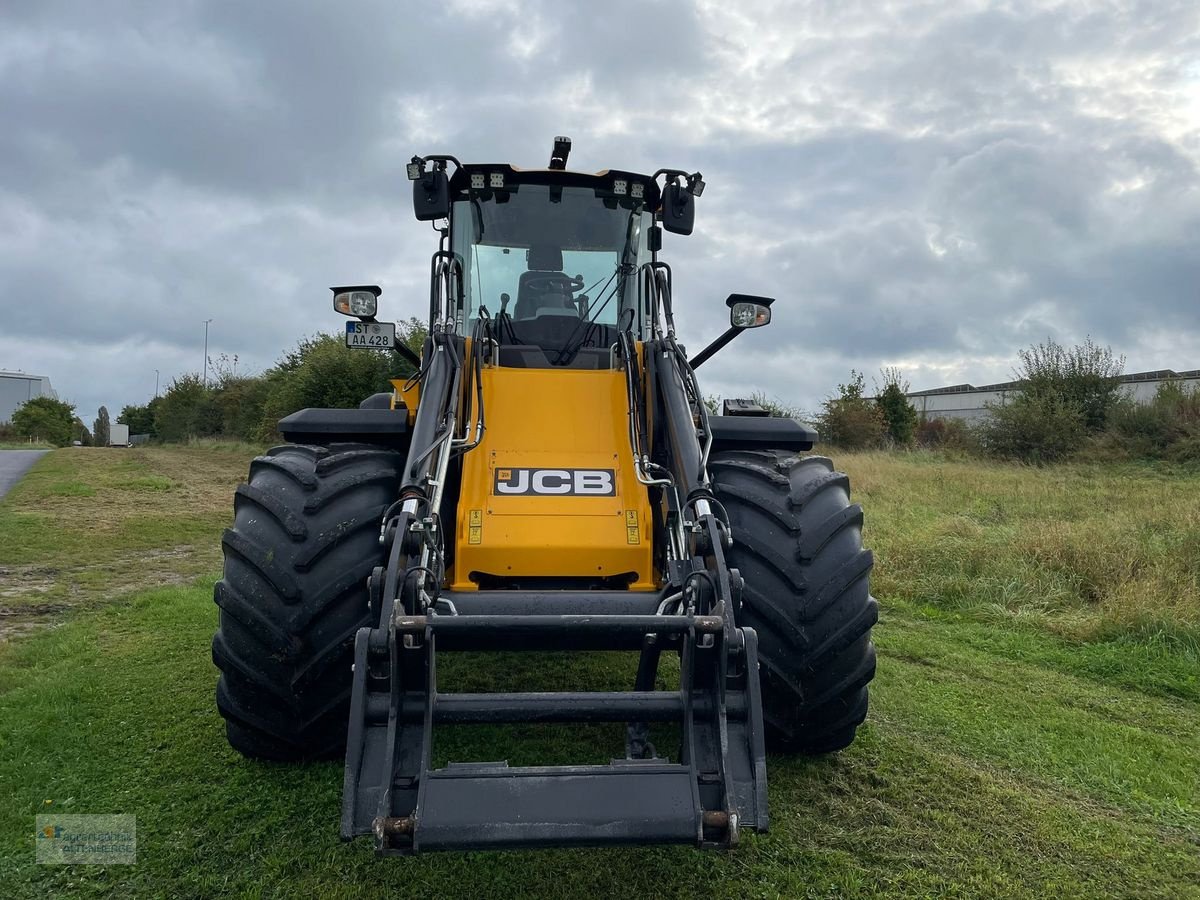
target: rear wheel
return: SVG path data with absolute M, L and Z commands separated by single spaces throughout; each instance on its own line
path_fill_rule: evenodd
M 279 446 L 251 463 L 249 481 L 236 489 L 234 526 L 223 534 L 224 576 L 215 586 L 215 601 L 220 608 L 219 627 L 213 641 L 213 660 L 221 671 L 216 704 L 226 720 L 229 743 L 247 757 L 281 760 L 337 757 L 344 751 L 351 680 L 352 646 L 355 633 L 368 619 L 367 579 L 373 567 L 385 563 L 378 538 L 380 516 L 397 495 L 403 458 L 399 453 L 363 445 L 333 444 L 327 447 L 300 445 Z
M 862 546 L 862 509 L 850 503 L 848 479 L 825 457 L 801 457 L 782 451 L 731 451 L 713 454 L 710 465 L 715 495 L 729 513 L 734 545 L 725 555 L 745 580 L 739 623 L 757 630 L 765 723 L 772 750 L 823 754 L 849 746 L 867 712 L 867 685 L 875 673 L 875 653 L 869 634 L 878 616 L 878 604 L 869 594 L 868 578 L 874 559 Z

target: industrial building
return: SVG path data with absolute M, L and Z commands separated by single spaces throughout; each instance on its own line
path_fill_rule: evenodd
M 48 377 L 27 374 L 25 373 L 0 371 L 0 424 L 10 423 L 13 413 L 19 406 L 31 399 L 38 397 L 49 397 L 57 399 L 57 395 L 52 387 Z
M 981 386 L 963 384 L 907 393 L 908 398 L 922 419 L 961 419 L 974 424 L 988 416 L 987 406 L 1004 404 L 1008 398 L 1020 391 L 1022 385 L 1018 380 Z M 1176 371 L 1165 369 L 1126 375 L 1120 377 L 1120 388 L 1125 395 L 1140 403 L 1146 403 L 1154 397 L 1159 385 L 1165 381 L 1180 381 L 1190 390 L 1200 390 L 1200 370 Z

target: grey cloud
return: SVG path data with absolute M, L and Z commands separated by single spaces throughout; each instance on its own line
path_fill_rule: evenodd
M 853 366 L 868 372 L 903 361 L 918 386 L 1006 377 L 1016 348 L 1048 334 L 1068 340 L 1088 333 L 1127 354 L 1131 368 L 1194 367 L 1200 332 L 1196 303 L 1200 222 L 1200 89 L 1198 13 L 1193 4 L 1124 2 L 1105 5 L 861 4 L 622 2 L 603 6 L 469 0 L 419 12 L 380 0 L 346 9 L 323 3 L 11 3 L 0 29 L 0 114 L 11 126 L 0 133 L 0 366 L 43 370 L 86 411 L 148 398 L 155 367 L 172 374 L 199 368 L 201 321 L 213 316 L 212 347 L 261 368 L 302 335 L 331 326 L 325 286 L 359 279 L 384 284 L 386 310 L 396 316 L 421 315 L 432 234 L 409 218 L 402 164 L 412 152 L 450 151 L 465 159 L 542 163 L 554 133 L 572 134 L 579 168 L 681 166 L 707 175 L 696 236 L 668 239 L 684 339 L 696 349 L 725 327 L 723 296 L 734 289 L 779 297 L 776 324 L 741 339 L 701 371 L 711 393 L 761 391 L 811 409 Z M 48 323 L 67 323 L 70 339 L 45 339 Z M 102 361 L 94 376 L 79 377 L 83 359 Z

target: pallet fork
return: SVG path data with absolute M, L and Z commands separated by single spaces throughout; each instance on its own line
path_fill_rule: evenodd
M 404 855 L 425 851 L 684 842 L 708 849 L 735 846 L 741 829 L 767 830 L 765 754 L 755 632 L 735 625 L 731 603 L 716 600 L 710 582 L 734 595 L 738 577 L 710 578 L 698 556 L 689 565 L 704 577 L 681 577 L 690 598 L 681 614 L 660 614 L 660 595 L 614 591 L 544 592 L 484 591 L 444 594 L 425 615 L 408 615 L 400 602 L 378 602 L 379 624 L 357 633 L 341 828 L 343 839 L 373 833 L 379 854 Z M 465 650 L 639 650 L 638 681 L 630 692 L 438 693 L 438 654 Z M 511 767 L 505 762 L 454 762 L 442 768 L 431 767 L 435 725 L 520 723 L 627 722 L 626 758 L 603 765 Z M 647 740 L 647 724 L 672 721 L 680 725 L 680 760 L 657 758 Z M 679 691 L 652 690 L 662 650 L 678 651 L 681 662 Z M 372 577 L 375 598 L 389 596 L 378 588 L 401 580 L 378 569 Z M 719 531 L 713 522 L 709 546 L 719 551 Z

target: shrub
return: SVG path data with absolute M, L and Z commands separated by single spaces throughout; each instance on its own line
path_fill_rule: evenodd
M 908 382 L 902 379 L 899 369 L 893 367 L 881 371 L 883 382 L 882 390 L 877 386 L 876 404 L 879 409 L 887 435 L 896 446 L 906 447 L 913 443 L 918 422 L 917 411 L 908 399 L 907 394 L 910 386 Z
M 266 374 L 266 386 L 259 424 L 261 436 L 268 439 L 275 434 L 279 418 L 305 407 L 352 408 L 373 393 L 388 389 L 390 378 L 404 377 L 412 369 L 393 353 L 367 350 L 353 350 L 346 347 L 341 336 L 323 334 L 304 340 L 284 357 L 277 366 Z
M 155 434 L 154 421 L 154 415 L 160 399 L 156 397 L 144 405 L 125 405 L 118 417 L 117 422 L 128 426 L 131 434 Z
M 206 387 L 198 374 L 187 374 L 174 379 L 158 402 L 154 417 L 155 432 L 161 440 L 171 442 L 185 441 L 197 437 L 204 437 L 219 434 L 221 427 L 221 411 L 214 401 L 215 388 Z
M 1124 398 L 1114 406 L 1110 413 L 1108 430 L 1098 442 L 1097 450 L 1103 449 L 1123 458 L 1169 458 L 1179 461 L 1188 461 L 1194 457 L 1196 444 L 1200 439 L 1200 391 L 1189 390 L 1180 382 L 1168 381 L 1160 384 L 1155 396 L 1149 403 L 1139 404 L 1130 399 Z
M 1019 393 L 1005 405 L 989 405 L 989 416 L 980 433 L 983 446 L 994 455 L 1038 463 L 1060 459 L 1081 449 L 1090 435 L 1102 432 L 1121 402 L 1119 379 L 1125 358 L 1116 356 L 1109 347 L 1101 347 L 1088 338 L 1083 344 L 1067 348 L 1050 339 L 1019 352 L 1021 363 L 1014 375 L 1020 383 Z
M 1089 336 L 1084 343 L 1073 347 L 1064 347 L 1051 339 L 1019 352 L 1020 364 L 1015 379 L 1021 382 L 1021 396 L 1043 401 L 1078 412 L 1084 427 L 1091 432 L 1100 431 L 1106 426 L 1110 412 L 1120 399 L 1119 379 L 1124 367 L 1124 357 L 1115 356 L 1110 347 L 1096 345 Z
M 824 402 L 822 412 L 818 420 L 818 428 L 823 441 L 849 449 L 861 449 L 879 446 L 885 436 L 885 423 L 879 407 L 871 400 L 864 397 L 864 379 L 861 373 L 851 369 L 851 377 L 848 383 L 838 385 L 838 397 L 830 397 Z
M 968 423 L 960 419 L 928 419 L 920 422 L 916 428 L 915 437 L 916 443 L 923 448 L 932 449 L 958 450 L 969 453 L 974 453 L 980 450 L 980 442 L 974 430 Z
M 1084 445 L 1088 434 L 1083 414 L 1063 397 L 1051 396 L 1031 396 L 1022 394 L 1008 404 L 988 407 L 990 414 L 979 430 L 982 446 L 992 455 L 1035 463 L 1046 463 L 1061 459 L 1077 451 Z

